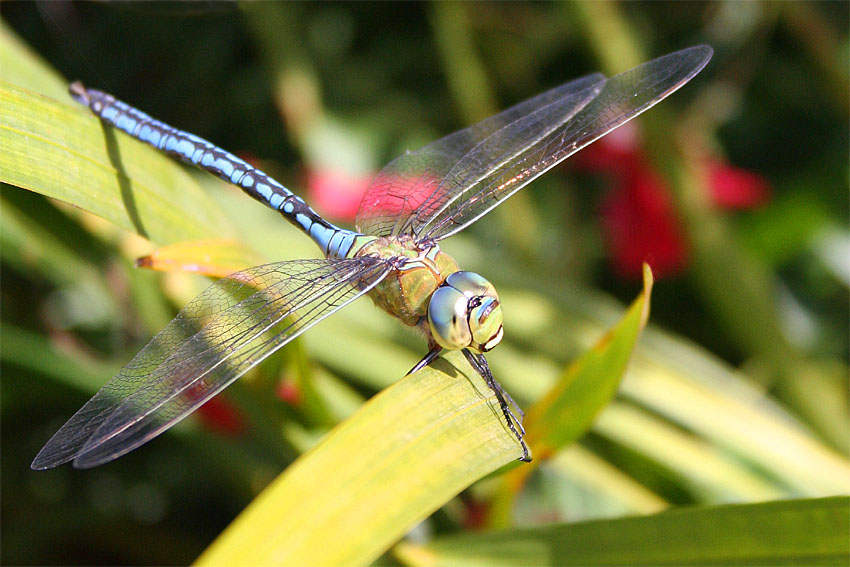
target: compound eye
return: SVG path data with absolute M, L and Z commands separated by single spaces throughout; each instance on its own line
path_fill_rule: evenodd
M 468 307 L 469 299 L 460 291 L 449 285 L 445 285 L 434 291 L 429 303 L 428 318 L 432 336 L 437 343 L 444 348 L 451 350 L 456 350 L 468 347 L 473 340 L 468 321 Z
M 496 289 L 488 280 L 473 272 L 456 272 L 446 277 L 446 283 L 465 295 L 470 300 L 467 309 L 469 313 L 467 318 L 472 339 L 467 347 L 477 352 L 486 352 L 498 344 L 502 339 L 502 310 Z
M 445 283 L 461 292 L 470 299 L 476 296 L 487 297 L 491 297 L 498 300 L 498 296 L 493 285 L 487 280 L 475 272 L 459 271 L 451 274 L 446 278 Z
M 503 334 L 503 316 L 498 298 L 484 297 L 480 299 L 480 304 L 470 309 L 468 318 L 473 340 L 471 347 L 480 352 L 487 352 L 497 345 L 501 341 Z
M 476 352 L 487 352 L 500 342 L 503 335 L 502 323 L 503 317 L 498 296 L 493 285 L 483 277 L 473 272 L 459 271 L 449 275 L 444 282 L 444 286 L 437 290 L 434 295 L 443 290 L 451 290 L 455 293 L 442 292 L 439 301 L 451 304 L 455 316 L 454 325 L 437 325 L 432 321 L 432 332 L 441 347 L 458 349 L 468 348 Z M 454 347 L 449 347 L 439 340 L 447 340 L 447 335 L 451 330 Z M 466 302 L 462 307 L 459 302 L 458 296 L 465 298 Z M 459 321 L 462 312 L 465 326 Z M 433 295 L 430 303 L 434 305 Z M 431 312 L 429 307 L 429 318 Z M 435 320 L 440 321 L 439 317 Z

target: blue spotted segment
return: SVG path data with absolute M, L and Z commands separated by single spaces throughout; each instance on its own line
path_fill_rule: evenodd
M 302 200 L 267 174 L 234 155 L 195 135 L 172 127 L 116 99 L 112 95 L 93 89 L 87 89 L 81 82 L 73 82 L 69 90 L 74 99 L 89 107 L 91 111 L 104 121 L 127 133 L 133 137 L 183 161 L 214 174 L 220 178 L 239 187 L 250 196 L 277 211 L 301 229 L 317 243 L 327 257 L 340 258 L 348 256 L 357 241 L 359 234 L 335 226 L 323 219 Z

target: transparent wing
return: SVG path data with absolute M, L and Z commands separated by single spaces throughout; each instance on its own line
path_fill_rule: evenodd
M 697 46 L 661 57 L 606 80 L 597 94 L 578 111 L 560 119 L 545 109 L 541 109 L 518 120 L 495 132 L 459 160 L 443 181 L 439 190 L 417 211 L 409 222 L 417 236 L 441 240 L 467 227 L 530 182 L 576 152 L 653 106 L 684 85 L 708 63 L 713 51 L 709 46 Z
M 361 202 L 355 225 L 360 232 L 378 236 L 400 235 L 416 211 L 426 203 L 430 203 L 431 208 L 438 208 L 440 202 L 448 199 L 450 195 L 437 196 L 438 188 L 460 160 L 492 135 L 505 127 L 539 111 L 547 118 L 562 120 L 564 116 L 570 116 L 595 96 L 606 77 L 597 73 L 570 82 L 533 97 L 481 122 L 440 139 L 418 150 L 404 154 L 391 162 L 380 172 L 371 183 Z M 482 164 L 485 170 L 492 164 Z
M 73 460 L 75 467 L 86 468 L 110 461 L 142 445 L 179 421 L 276 350 L 319 321 L 368 291 L 392 269 L 385 261 L 372 258 L 350 258 L 339 260 L 305 260 L 281 262 L 252 268 L 219 280 L 183 308 L 169 324 L 58 431 L 38 454 L 32 464 L 32 469 L 45 469 Z
M 396 160 L 402 162 L 398 167 L 394 161 L 378 177 L 361 205 L 361 216 L 370 220 L 368 227 L 400 233 L 439 240 L 462 230 L 543 173 L 587 145 L 651 107 L 682 86 L 700 71 L 711 57 L 712 49 L 707 46 L 698 46 L 664 56 L 609 79 L 596 75 L 573 82 L 517 106 L 483 123 L 506 116 L 499 128 L 474 126 Z M 447 143 L 459 134 L 467 134 L 463 144 Z M 547 100 L 545 96 L 563 89 L 564 96 Z M 390 215 L 379 212 L 376 208 L 391 210 Z M 409 174 L 400 176 L 395 172 L 405 169 Z M 392 186 L 400 177 L 402 181 L 401 187 Z

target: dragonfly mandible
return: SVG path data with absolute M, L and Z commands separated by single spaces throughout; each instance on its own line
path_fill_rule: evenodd
M 103 121 L 176 158 L 213 173 L 284 216 L 317 243 L 326 257 L 264 264 L 218 280 L 193 300 L 49 440 L 32 462 L 32 469 L 46 469 L 71 461 L 78 468 L 92 467 L 114 460 L 164 432 L 292 339 L 362 295 L 369 295 L 377 305 L 407 325 L 417 328 L 427 339 L 429 352 L 410 372 L 429 364 L 444 350 L 460 350 L 492 390 L 507 425 L 523 451 L 520 460 L 530 461 L 521 421 L 523 413 L 494 378 L 483 355 L 499 343 L 503 335 L 501 304 L 493 285 L 478 274 L 460 270 L 456 262 L 439 248 L 439 241 L 461 231 L 555 165 L 659 102 L 689 81 L 706 65 L 714 51 L 704 44 L 669 54 L 610 78 L 596 72 L 533 97 L 483 121 L 393 160 L 377 175 L 362 198 L 354 232 L 329 224 L 287 188 L 245 161 L 199 137 L 164 124 L 105 93 L 73 83 L 69 92 Z

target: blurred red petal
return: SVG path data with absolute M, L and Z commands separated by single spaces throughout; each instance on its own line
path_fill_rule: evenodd
M 439 187 L 442 180 L 426 173 L 416 174 L 410 174 L 389 169 L 379 172 L 372 182 L 361 203 L 362 211 L 366 218 L 406 218 L 412 211 L 417 210 L 432 196 L 437 196 L 420 213 L 423 217 L 427 217 L 441 206 L 440 192 L 444 192 L 448 189 Z
M 369 184 L 371 176 L 367 175 L 362 176 L 352 175 L 344 172 L 329 170 L 311 170 L 307 176 L 307 184 L 310 202 L 326 216 L 339 220 L 354 221 L 361 199 Z
M 293 381 L 288 379 L 283 379 L 278 382 L 276 390 L 276 394 L 278 398 L 293 406 L 298 406 L 302 400 L 302 396 L 297 384 Z
M 241 435 L 245 429 L 245 422 L 237 410 L 231 404 L 221 397 L 216 397 L 209 400 L 198 409 L 196 413 L 206 428 L 218 434 L 235 437 Z
M 465 513 L 463 519 L 463 523 L 466 530 L 479 530 L 485 527 L 489 512 L 489 504 L 471 499 L 464 499 Z
M 638 143 L 637 130 L 631 122 L 610 133 L 600 140 L 592 144 L 577 154 L 573 159 L 574 165 L 581 171 L 615 173 L 621 175 L 632 173 L 641 168 L 644 158 Z
M 639 172 L 629 175 L 622 186 L 608 195 L 601 207 L 603 235 L 611 255 L 612 267 L 619 276 L 628 279 L 640 279 L 642 275 L 642 264 L 647 261 L 658 278 L 680 272 L 687 263 L 687 246 L 665 186 L 662 179 L 648 169 L 642 168 Z
M 750 171 L 732 166 L 726 163 L 718 161 L 711 161 L 708 165 L 708 182 L 713 202 L 716 206 L 727 209 L 740 210 L 756 207 L 764 203 L 769 199 L 771 192 L 770 184 L 761 176 Z

